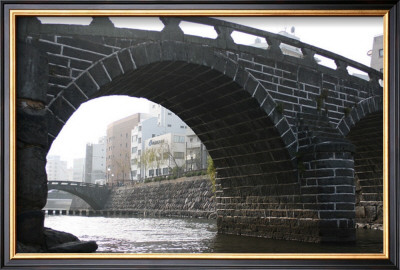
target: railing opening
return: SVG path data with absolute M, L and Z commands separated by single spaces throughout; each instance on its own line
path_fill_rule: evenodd
M 215 30 L 214 27 L 205 25 L 203 24 L 193 23 L 184 21 L 179 24 L 179 25 L 183 32 L 187 35 L 192 35 L 196 36 L 205 37 L 213 39 L 217 38 L 218 35 Z
M 318 64 L 324 66 L 328 67 L 332 69 L 336 69 L 337 67 L 334 60 L 323 56 L 318 54 L 315 54 L 315 57 L 314 57 Z
M 236 44 L 242 45 L 246 45 L 263 49 L 267 49 L 268 48 L 268 44 L 265 39 L 265 38 L 258 36 L 238 31 L 233 31 L 231 35 L 232 38 Z
M 115 27 L 120 28 L 126 28 L 144 30 L 157 31 L 161 31 L 164 27 L 163 23 L 160 21 L 158 17 L 110 17 L 110 19 L 113 23 Z

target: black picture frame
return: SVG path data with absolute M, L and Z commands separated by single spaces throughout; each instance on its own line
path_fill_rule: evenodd
M 1 106 L 0 137 L 1 161 L 0 165 L 1 177 L 0 193 L 1 197 L 1 221 L 0 226 L 1 238 L 0 249 L 1 257 L 0 268 L 6 269 L 136 269 L 234 269 L 400 269 L 400 254 L 399 249 L 400 243 L 400 212 L 399 163 L 400 101 L 400 1 L 390 1 L 314 1 L 236 1 L 149 1 L 145 2 L 133 1 L 106 2 L 102 1 L 81 1 L 71 0 L 67 2 L 63 1 L 8 1 L 1 0 L 1 50 L 1 89 L 0 98 Z M 388 164 L 389 186 L 389 236 L 390 242 L 387 260 L 365 259 L 361 260 L 347 259 L 271 259 L 265 260 L 246 258 L 238 260 L 233 259 L 126 259 L 110 256 L 104 259 L 36 259 L 10 260 L 9 240 L 10 206 L 8 197 L 10 170 L 10 136 L 9 131 L 13 124 L 10 120 L 10 94 L 9 90 L 10 80 L 9 34 L 9 10 L 14 8 L 35 9 L 159 9 L 171 10 L 180 9 L 227 9 L 231 10 L 250 9 L 262 9 L 291 10 L 295 9 L 310 10 L 326 10 L 332 9 L 355 10 L 376 9 L 389 10 L 389 23 L 388 27 L 389 41 L 388 47 L 390 56 L 388 60 L 389 67 L 388 74 L 389 98 L 388 102 L 389 108 L 389 160 Z

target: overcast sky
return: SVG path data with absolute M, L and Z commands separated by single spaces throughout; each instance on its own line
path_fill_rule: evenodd
M 372 49 L 373 37 L 383 34 L 383 17 L 233 17 L 226 17 L 222 19 L 276 33 L 285 30 L 289 33 L 293 25 L 295 29 L 295 34 L 303 42 L 328 50 L 366 65 L 370 66 L 370 58 L 366 53 Z M 72 166 L 72 159 L 85 157 L 85 146 L 87 142 L 97 142 L 98 138 L 106 134 L 106 128 L 109 123 L 138 112 L 148 112 L 148 102 L 143 99 L 115 96 L 99 98 L 82 104 L 69 120 L 53 143 L 48 155 L 58 155 Z M 134 18 L 111 18 L 116 27 L 145 29 L 160 31 L 164 25 L 156 18 L 149 18 L 138 17 Z M 204 35 L 211 38 L 215 38 L 217 33 L 210 27 L 195 27 L 189 23 L 181 23 L 182 30 L 188 34 Z M 66 22 L 80 24 L 89 24 L 92 18 L 40 18 L 43 23 Z M 254 43 L 254 37 L 233 33 L 233 37 L 236 43 L 249 44 Z

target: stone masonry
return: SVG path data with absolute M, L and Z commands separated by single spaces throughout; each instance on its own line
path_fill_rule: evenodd
M 211 182 L 207 177 L 202 177 L 195 177 L 141 184 L 130 186 L 114 188 L 105 206 L 104 211 L 129 211 L 138 213 L 139 216 L 156 217 L 164 216 L 169 217 L 191 217 L 216 218 L 215 201 L 215 196 L 212 191 Z
M 160 18 L 165 27 L 159 32 L 115 28 L 107 17 L 96 17 L 89 26 L 51 25 L 40 24 L 36 18 L 19 18 L 19 44 L 29 44 L 46 57 L 48 64 L 40 57 L 32 58 L 32 68 L 25 72 L 25 66 L 19 65 L 17 74 L 23 74 L 30 83 L 24 88 L 18 88 L 18 101 L 39 102 L 33 114 L 32 127 L 21 132 L 25 138 L 41 136 L 25 150 L 20 151 L 18 184 L 32 181 L 32 186 L 41 191 L 27 212 L 39 209 L 46 195 L 43 175 L 45 153 L 66 122 L 82 103 L 97 97 L 112 95 L 124 95 L 147 98 L 173 111 L 194 130 L 206 147 L 214 161 L 217 172 L 216 204 L 218 229 L 220 233 L 226 233 L 315 242 L 333 241 L 350 242 L 355 240 L 355 222 L 380 223 L 382 218 L 382 145 L 370 146 L 373 141 L 382 141 L 382 88 L 377 81 L 383 77 L 381 73 L 338 55 L 313 46 L 278 35 L 210 18 Z M 213 26 L 219 36 L 215 39 L 185 35 L 178 25 L 182 20 Z M 264 38 L 269 46 L 267 50 L 235 44 L 230 35 L 235 30 Z M 304 56 L 298 58 L 283 54 L 279 46 L 281 42 L 299 48 Z M 321 55 L 335 61 L 337 68 L 332 69 L 319 65 L 315 60 L 314 55 Z M 347 67 L 354 67 L 369 74 L 368 81 L 348 74 Z M 39 178 L 20 168 L 28 163 L 37 164 Z M 17 193 L 21 202 L 32 198 L 32 190 Z M 49 75 L 42 79 L 46 72 L 37 73 L 37 67 L 45 65 Z

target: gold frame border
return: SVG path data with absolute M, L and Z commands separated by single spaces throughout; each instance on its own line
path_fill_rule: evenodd
M 388 166 L 389 158 L 389 91 L 388 87 L 389 49 L 389 10 L 34 10 L 10 10 L 9 14 L 10 22 L 9 34 L 10 56 L 10 105 L 10 154 L 10 186 L 9 190 L 10 206 L 9 228 L 10 232 L 10 260 L 21 259 L 258 259 L 334 259 L 389 259 L 389 170 Z M 364 16 L 383 16 L 384 53 L 383 94 L 383 143 L 384 147 L 383 154 L 383 252 L 363 254 L 355 253 L 308 253 L 304 254 L 286 253 L 251 253 L 247 254 L 235 253 L 224 253 L 190 254 L 182 253 L 174 254 L 168 253 L 134 254 L 108 253 L 84 253 L 80 254 L 74 253 L 70 254 L 66 253 L 16 253 L 16 223 L 15 219 L 16 209 L 16 104 L 16 66 L 15 62 L 16 50 L 16 20 L 17 16 L 95 16 L 215 16 L 238 16 L 242 17 L 249 16 L 310 16 L 314 17 L 323 16 L 351 16 L 355 17 Z

